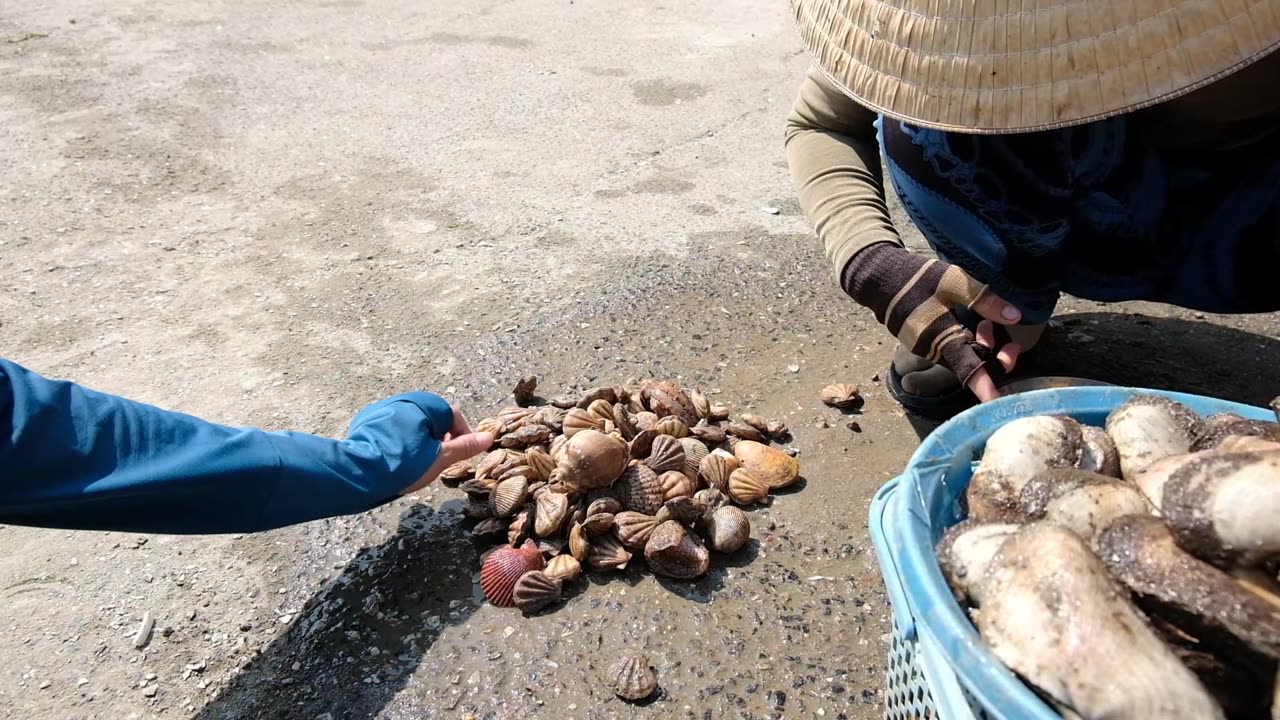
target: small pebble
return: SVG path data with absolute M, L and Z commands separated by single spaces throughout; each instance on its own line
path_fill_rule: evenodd
M 252 624 L 247 622 L 239 625 L 239 630 L 246 632 L 252 630 Z
M 851 431 L 859 433 L 862 431 L 860 424 L 855 420 L 850 420 L 846 426 Z
M 760 209 L 767 214 L 776 215 L 780 214 L 780 209 L 775 207 L 766 206 Z
M 39 683 L 39 689 L 43 690 L 49 688 L 51 685 L 51 681 L 46 680 Z
M 790 373 L 798 373 L 801 367 L 797 365 L 791 365 L 787 368 Z
M 147 698 L 154 697 L 157 693 L 157 688 L 154 686 L 149 686 L 144 689 L 142 694 Z
M 77 687 L 83 686 L 89 683 L 89 679 L 81 677 L 77 681 Z

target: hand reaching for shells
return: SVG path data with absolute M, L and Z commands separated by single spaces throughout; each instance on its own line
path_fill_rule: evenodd
M 400 493 L 405 494 L 416 492 L 434 481 L 444 469 L 455 463 L 468 459 L 491 448 L 495 440 L 492 432 L 473 432 L 462 414 L 457 408 L 453 408 L 453 423 L 451 429 L 442 439 L 441 449 L 433 463 L 419 480 Z

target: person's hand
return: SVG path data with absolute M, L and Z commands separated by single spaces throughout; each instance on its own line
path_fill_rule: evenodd
M 435 460 L 420 479 L 400 494 L 408 494 L 418 491 L 435 480 L 444 469 L 455 463 L 472 457 L 491 448 L 495 439 L 492 432 L 472 432 L 461 412 L 453 408 L 453 424 L 450 430 L 444 437 L 440 451 Z
M 940 260 L 917 256 L 894 243 L 875 243 L 860 251 L 846 266 L 842 275 L 842 287 L 856 302 L 872 310 L 876 317 L 910 352 L 949 368 L 983 403 L 1001 396 L 991 372 L 1005 373 L 1012 370 L 1021 349 L 1017 343 L 1009 343 L 996 350 L 995 324 L 1014 325 L 1022 318 L 1016 307 L 997 296 L 959 267 Z M 977 338 L 961 324 L 951 310 L 959 305 L 968 308 L 985 318 L 977 327 Z

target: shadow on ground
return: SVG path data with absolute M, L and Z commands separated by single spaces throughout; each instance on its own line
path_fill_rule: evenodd
M 456 579 L 472 575 L 479 553 L 467 533 L 459 532 L 456 514 L 447 502 L 438 509 L 416 504 L 403 513 L 396 533 L 383 544 L 361 550 L 334 581 L 310 599 L 285 631 L 222 691 L 194 716 L 193 720 L 287 720 L 328 716 L 334 720 L 369 720 L 378 716 L 406 683 L 445 626 L 463 623 L 473 612 L 472 583 L 459 583 Z
M 1058 326 L 1050 329 L 1032 354 L 1019 363 L 1017 377 L 1061 375 L 1086 378 L 1119 385 L 1198 394 L 1263 407 L 1280 393 L 1280 377 L 1275 374 L 1275 358 L 1280 357 L 1280 341 L 1270 337 L 1203 321 L 1157 317 L 1141 314 L 1099 313 L 1073 313 L 1055 317 Z M 908 415 L 908 419 L 921 439 L 933 431 L 939 423 Z

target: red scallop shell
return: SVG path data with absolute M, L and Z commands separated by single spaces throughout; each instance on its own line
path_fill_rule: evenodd
M 506 546 L 497 549 L 486 558 L 481 571 L 481 587 L 486 597 L 493 605 L 501 607 L 514 607 L 513 591 L 517 581 L 527 572 L 545 569 L 545 561 L 536 544 L 527 540 L 520 548 Z

